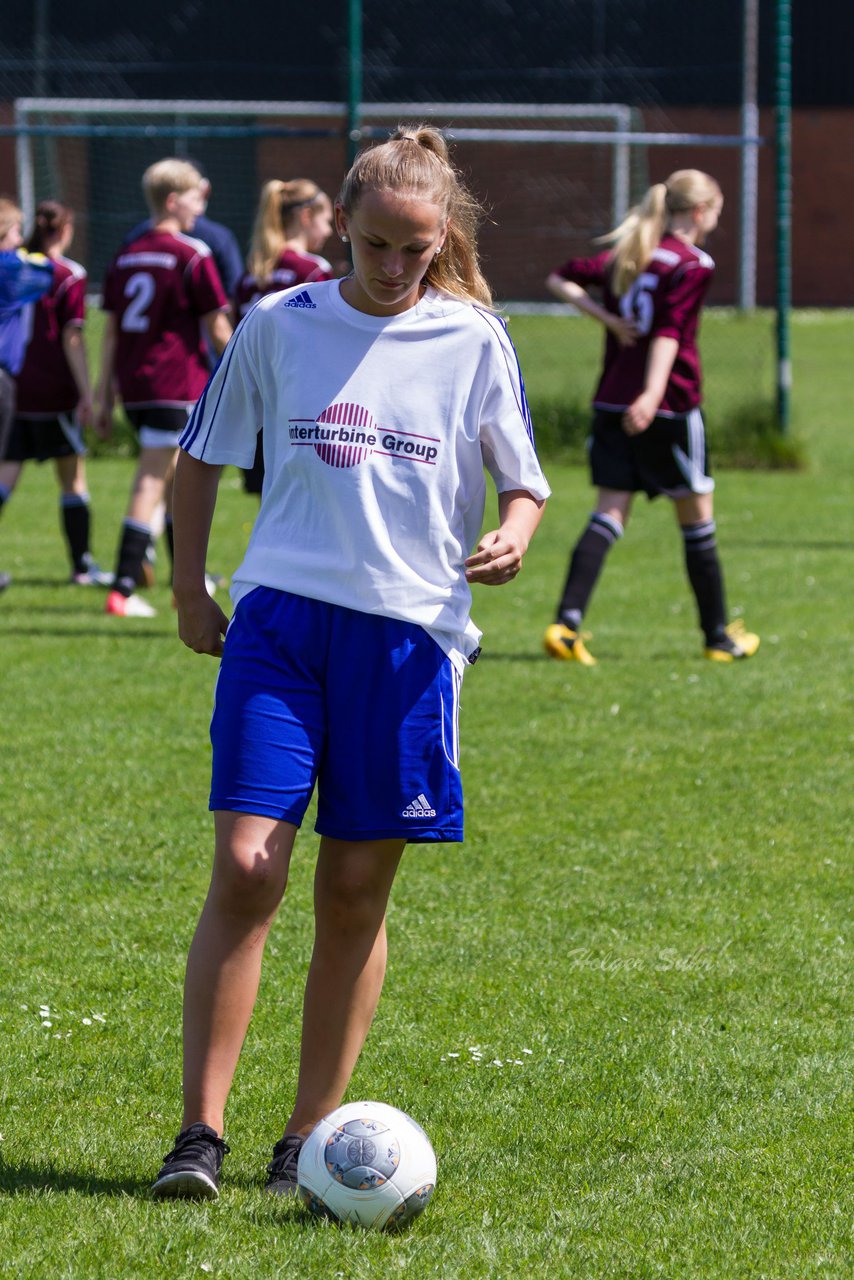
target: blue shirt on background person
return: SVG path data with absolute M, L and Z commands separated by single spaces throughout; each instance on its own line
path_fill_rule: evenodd
M 49 289 L 53 278 L 53 263 L 43 255 L 30 255 L 20 250 L 0 251 L 0 366 L 14 376 L 21 368 L 25 354 L 27 337 L 24 320 L 24 309 L 28 303 L 34 302 Z

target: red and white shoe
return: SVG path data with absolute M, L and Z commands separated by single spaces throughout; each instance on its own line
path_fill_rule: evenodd
M 112 591 L 108 594 L 105 606 L 105 613 L 109 615 L 136 618 L 151 618 L 156 616 L 156 610 L 136 593 L 126 597 L 117 591 Z

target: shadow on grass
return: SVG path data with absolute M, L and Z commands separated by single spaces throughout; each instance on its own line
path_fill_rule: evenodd
M 5 626 L 0 618 L 0 634 L 42 638 L 47 637 L 68 637 L 119 638 L 123 640 L 162 640 L 174 645 L 179 643 L 177 633 L 154 630 L 129 630 L 124 623 L 121 629 L 115 633 L 115 637 L 103 627 L 64 627 L 55 626 L 45 627 L 33 627 Z
M 103 1177 L 83 1171 L 60 1169 L 53 1165 L 11 1165 L 0 1161 L 0 1195 L 22 1195 L 41 1192 L 67 1193 L 76 1192 L 91 1195 L 125 1195 L 140 1196 L 147 1195 L 150 1185 L 150 1179 Z

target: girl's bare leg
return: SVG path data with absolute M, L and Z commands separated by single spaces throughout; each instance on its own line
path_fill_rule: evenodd
M 225 1105 L 256 998 L 266 937 L 285 889 L 296 829 L 292 824 L 254 815 L 220 811 L 215 814 L 216 843 L 213 872 L 210 887 L 188 956 L 184 995 L 184 1128 L 201 1121 L 223 1134 Z
M 10 497 L 17 484 L 23 468 L 23 464 L 16 462 L 0 461 L 0 486 L 4 489 L 8 490 Z
M 77 454 L 55 459 L 57 477 L 62 494 L 83 496 L 87 494 L 87 483 L 84 458 Z
M 169 487 L 169 498 L 171 502 L 171 485 L 177 451 L 170 447 L 142 447 L 139 457 L 125 519 L 146 525 L 151 523 L 156 508 L 165 498 Z
M 322 838 L 315 877 L 315 942 L 305 992 L 299 1078 L 295 1104 L 285 1132 L 307 1134 L 320 1118 L 340 1104 L 371 1025 L 383 985 L 386 965 L 385 914 L 390 891 L 406 841 L 348 842 Z

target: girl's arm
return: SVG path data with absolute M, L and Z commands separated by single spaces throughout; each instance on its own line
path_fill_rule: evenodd
M 552 294 L 562 301 L 570 303 L 583 313 L 598 321 L 613 334 L 620 346 L 629 347 L 634 345 L 637 337 L 637 330 L 634 322 L 610 311 L 596 301 L 581 285 L 565 279 L 554 271 L 547 277 L 546 285 Z
M 108 439 L 112 432 L 112 420 L 114 400 L 113 378 L 116 341 L 116 320 L 113 312 L 107 312 L 103 334 L 99 383 L 97 395 L 98 408 L 94 420 L 95 431 L 101 439 Z
M 498 493 L 500 528 L 483 535 L 474 552 L 465 562 L 466 579 L 471 583 L 487 585 L 501 585 L 513 580 L 520 570 L 525 553 L 542 516 L 546 501 L 534 498 L 527 490 L 516 489 Z
M 61 338 L 63 352 L 73 376 L 78 392 L 77 418 L 82 425 L 88 426 L 91 422 L 93 409 L 87 359 L 82 326 L 78 324 L 69 323 L 63 328 Z
M 664 397 L 679 347 L 677 339 L 663 336 L 653 338 L 650 345 L 643 391 L 624 412 L 622 421 L 624 431 L 629 435 L 639 434 L 648 428 L 653 420 Z
M 205 585 L 205 564 L 219 481 L 222 467 L 197 460 L 181 449 L 177 462 L 173 492 L 174 557 L 173 590 L 178 613 L 178 631 L 182 642 L 196 652 L 218 656 L 223 651 L 223 640 L 229 621 L 222 610 L 208 594 Z
M 227 311 L 217 311 L 206 314 L 202 319 L 209 338 L 217 356 L 221 356 L 232 334 L 232 324 Z

